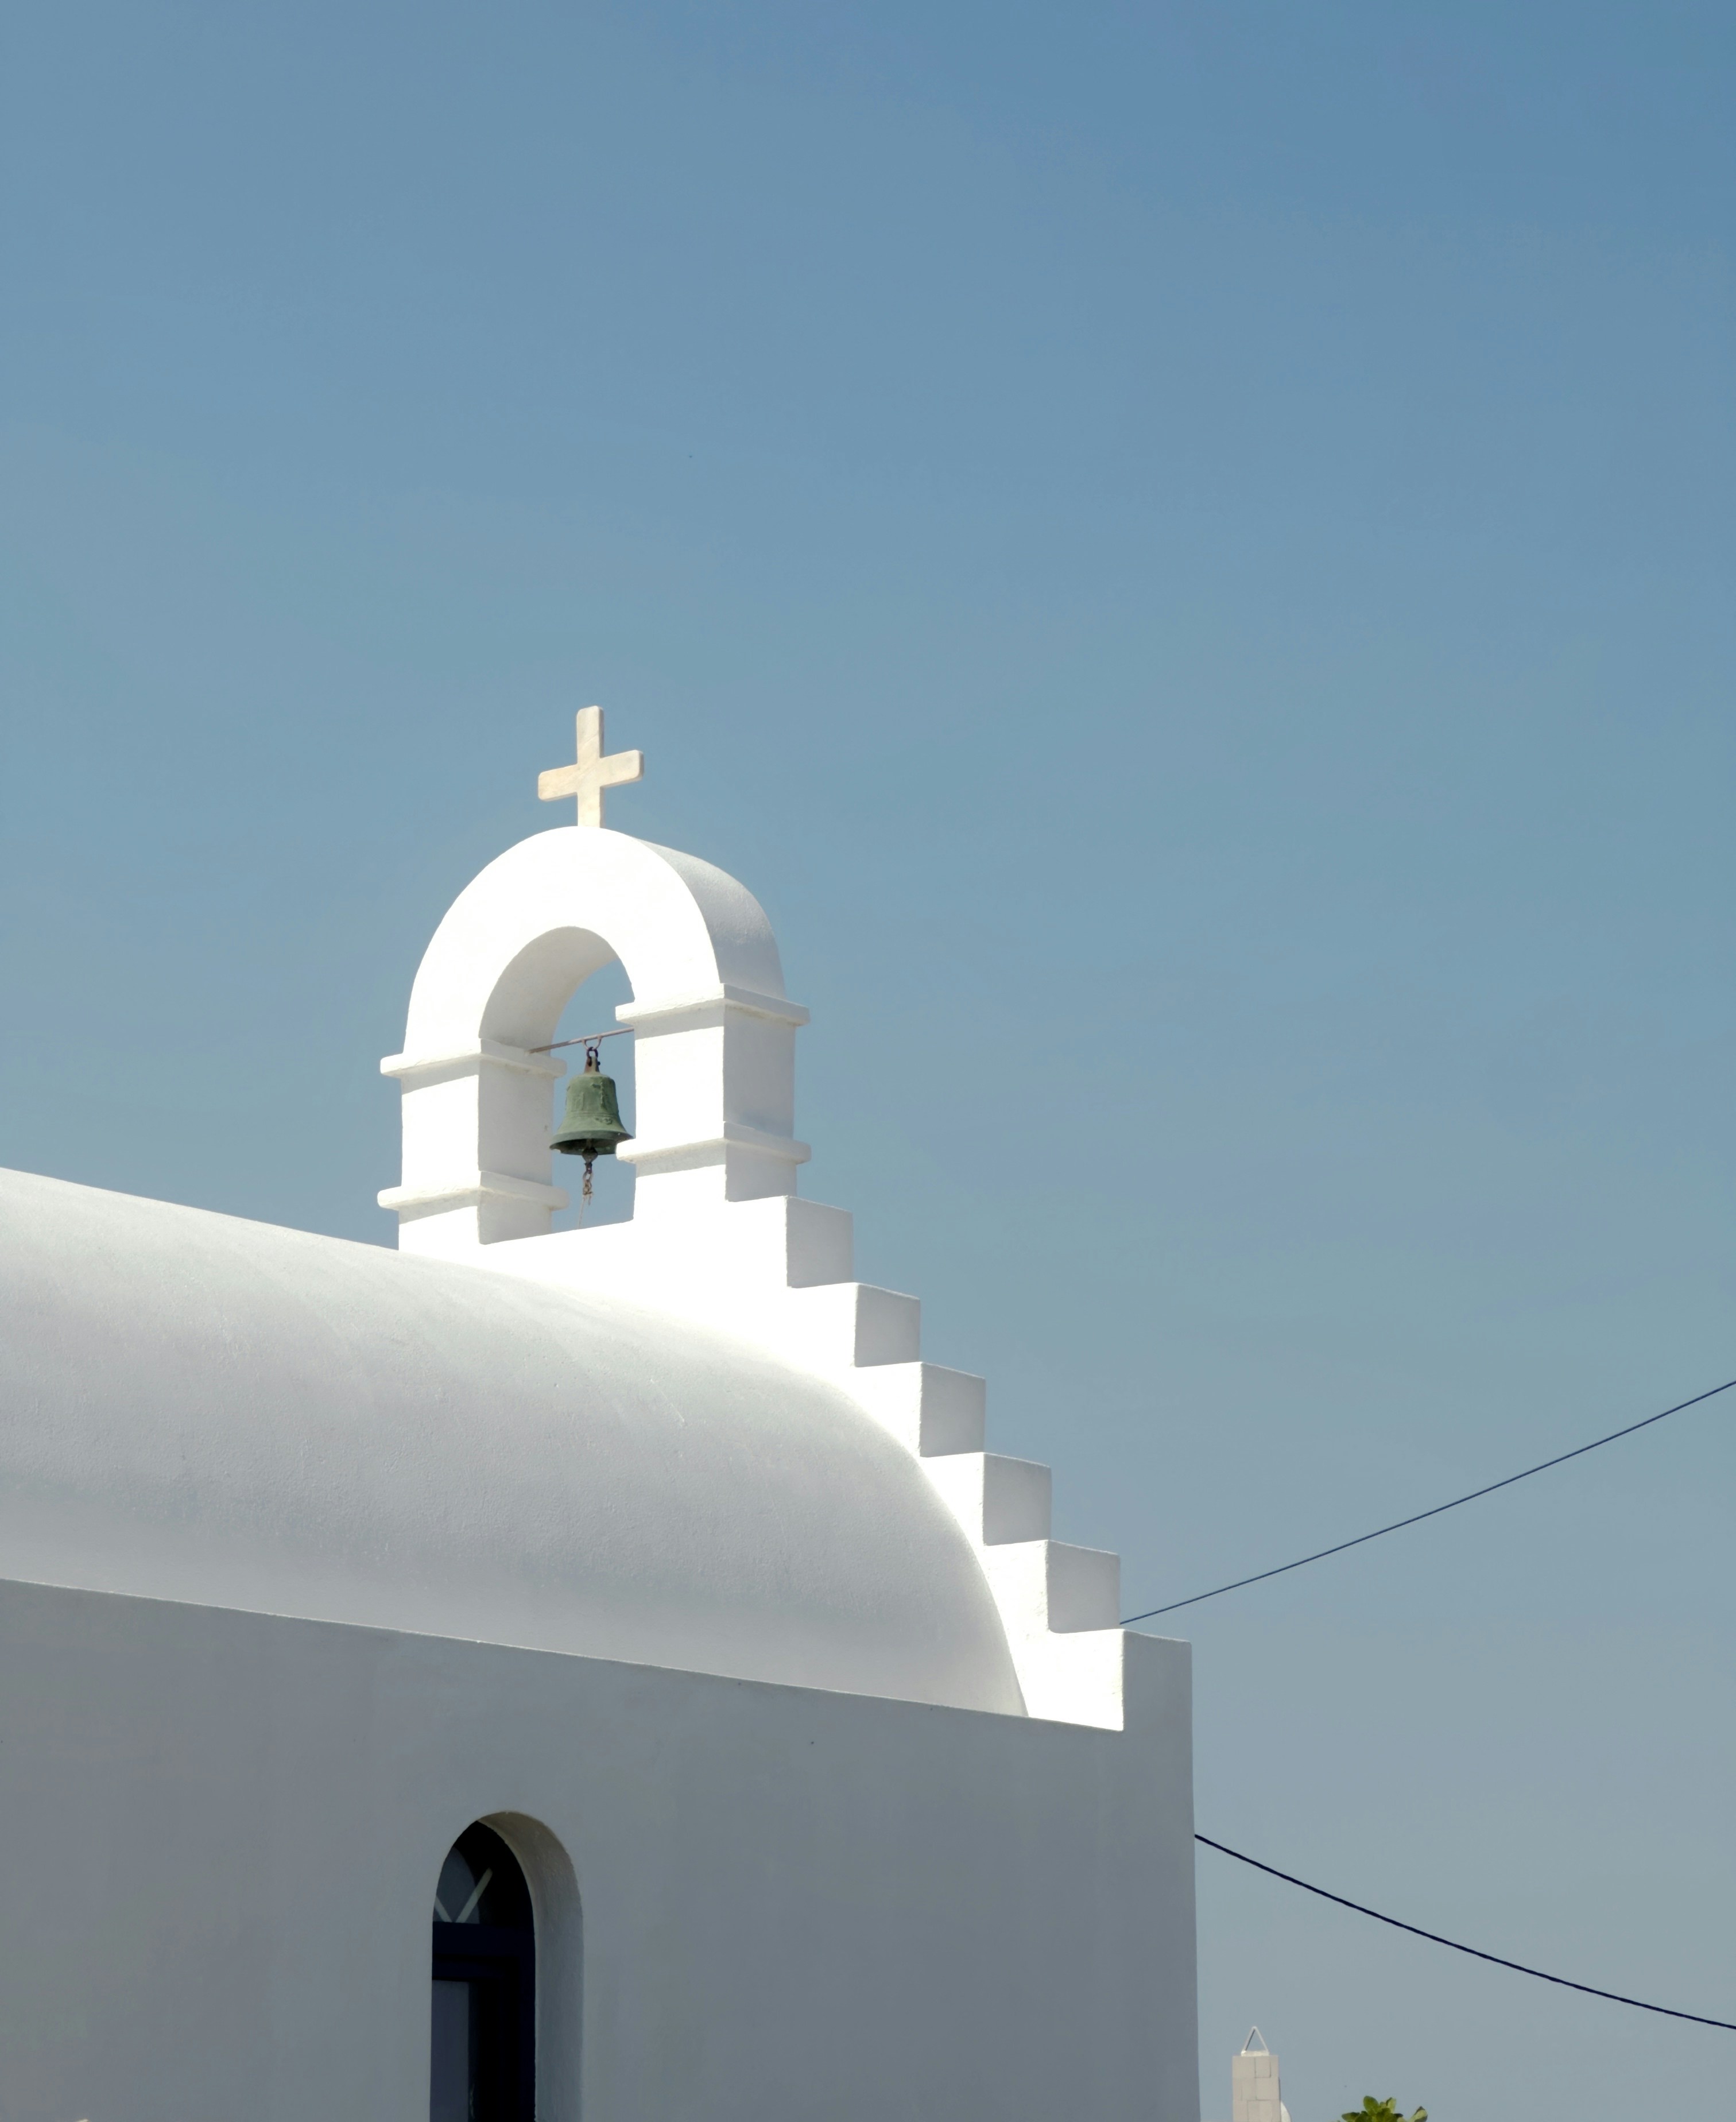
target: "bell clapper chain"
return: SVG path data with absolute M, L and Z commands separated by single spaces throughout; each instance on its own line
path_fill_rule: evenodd
M 594 1198 L 593 1180 L 594 1155 L 586 1154 L 583 1161 L 583 1176 L 581 1199 L 576 1221 L 576 1227 L 581 1227 L 586 1209 Z M 585 1049 L 585 1073 L 588 1074 L 600 1073 L 600 1040 L 586 1038 L 581 1041 Z

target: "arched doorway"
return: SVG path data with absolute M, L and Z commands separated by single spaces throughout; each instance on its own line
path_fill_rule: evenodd
M 534 2122 L 535 2098 L 535 1945 L 531 1900 L 522 1871 L 504 1839 L 491 1828 L 476 1822 L 459 1836 L 442 1865 L 433 1904 L 430 2122 Z

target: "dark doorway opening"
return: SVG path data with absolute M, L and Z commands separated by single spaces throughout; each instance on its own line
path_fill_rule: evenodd
M 465 1830 L 446 1857 L 436 1888 L 433 1911 L 430 2122 L 534 2122 L 534 1935 L 530 1897 L 521 1869 L 502 1837 L 479 1822 Z

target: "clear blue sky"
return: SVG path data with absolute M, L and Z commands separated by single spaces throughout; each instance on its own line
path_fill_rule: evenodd
M 423 942 L 454 892 L 500 848 L 550 821 L 532 792 L 590 700 L 651 764 L 612 821 L 719 861 L 762 896 L 805 1002 L 800 1130 L 817 1146 L 805 1190 L 856 1210 L 863 1273 L 923 1297 L 931 1353 L 989 1374 L 993 1442 L 1056 1464 L 1059 1530 L 1122 1552 L 1130 1611 L 1363 1529 L 1736 1374 L 1732 1295 L 1733 214 L 1736 16 L 1713 5 L 699 5 L 58 4 L 13 11 L 4 66 L 4 846 L 0 1161 L 385 1243 L 397 1096 L 380 1078 Z M 1422 1923 L 1594 1983 L 1731 2017 L 1736 1406 L 1723 1402 L 1416 1533 L 1182 1617 L 1197 1643 L 1198 1818 L 1205 1831 Z M 1383 1933 L 1201 1856 L 1205 2113 L 1227 2113 L 1229 2054 L 1256 2018 L 1280 2054 L 1295 2122 L 1388 2092 L 1447 2122 L 1671 2111 L 1736 2040 L 1572 1998 Z

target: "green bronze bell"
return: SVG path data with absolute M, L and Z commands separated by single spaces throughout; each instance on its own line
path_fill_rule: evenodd
M 620 1119 L 615 1082 L 601 1071 L 596 1049 L 588 1048 L 584 1071 L 568 1083 L 563 1124 L 552 1138 L 552 1147 L 563 1153 L 584 1157 L 588 1170 L 595 1157 L 614 1153 L 618 1143 L 633 1138 Z

